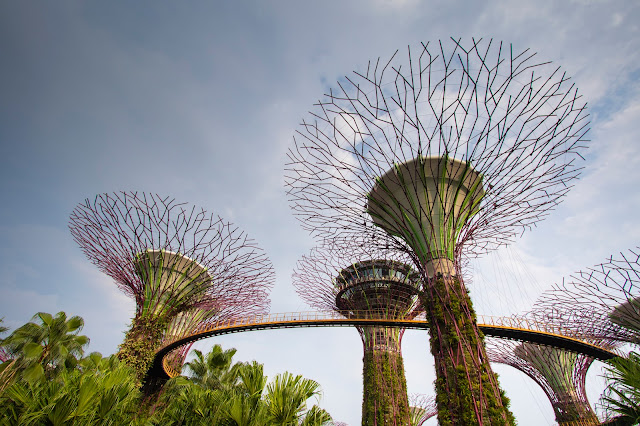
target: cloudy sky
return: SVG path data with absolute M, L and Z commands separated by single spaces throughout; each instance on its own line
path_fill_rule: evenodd
M 235 2 L 3 2 L 0 6 L 0 58 L 0 315 L 11 329 L 24 323 L 37 311 L 58 312 L 84 316 L 91 349 L 107 354 L 115 352 L 133 312 L 133 304 L 85 258 L 67 231 L 68 216 L 76 204 L 98 193 L 125 190 L 147 191 L 171 196 L 211 210 L 240 226 L 266 250 L 273 262 L 278 278 L 272 294 L 272 312 L 308 310 L 292 289 L 291 276 L 296 261 L 314 245 L 290 213 L 283 183 L 285 156 L 295 130 L 309 109 L 340 77 L 378 57 L 386 57 L 410 44 L 454 37 L 485 37 L 512 43 L 516 50 L 531 48 L 543 60 L 552 60 L 570 74 L 588 102 L 591 121 L 590 144 L 582 176 L 559 209 L 510 247 L 475 263 L 472 290 L 480 314 L 509 314 L 528 307 L 538 291 L 578 269 L 599 263 L 609 255 L 639 244 L 640 228 L 635 221 L 640 207 L 640 143 L 637 138 L 640 115 L 640 3 L 604 0 L 488 2 L 390 0 L 301 2 L 276 0 Z M 355 426 L 360 423 L 362 347 L 355 329 L 304 329 L 248 333 L 215 340 L 239 349 L 237 360 L 260 360 L 270 375 L 287 370 L 318 380 L 325 390 L 321 404 L 338 419 Z M 506 367 L 497 367 L 521 425 L 553 424 L 551 405 L 532 381 Z M 408 332 L 404 344 L 409 392 L 431 394 L 433 377 L 426 333 Z M 592 374 L 591 400 L 597 402 L 598 374 Z

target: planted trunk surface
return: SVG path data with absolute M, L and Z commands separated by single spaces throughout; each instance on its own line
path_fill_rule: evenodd
M 472 307 L 471 300 L 463 283 L 455 276 L 439 276 L 428 281 L 422 300 L 430 325 L 430 338 L 431 352 L 435 359 L 436 375 L 436 400 L 438 411 L 439 425 L 506 425 L 515 424 L 514 417 L 508 409 L 509 401 L 499 387 L 497 376 L 493 373 L 485 350 L 483 334 L 478 329 L 476 315 Z
M 363 405 L 362 426 L 380 426 L 385 425 L 404 426 L 410 424 L 406 382 L 402 354 L 393 351 L 369 350 L 364 353 L 363 366 Z

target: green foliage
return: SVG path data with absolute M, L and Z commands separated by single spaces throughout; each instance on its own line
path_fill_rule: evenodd
M 422 295 L 422 302 L 431 325 L 430 332 L 431 352 L 435 358 L 437 377 L 435 383 L 438 420 L 441 425 L 476 425 L 483 424 L 500 425 L 515 424 L 515 419 L 508 409 L 509 401 L 497 384 L 497 377 L 492 371 L 484 350 L 484 336 L 477 330 L 477 319 L 468 293 L 460 281 L 455 277 L 451 279 L 440 278 L 433 280 L 426 294 Z M 478 406 L 483 407 L 480 421 L 476 411 Z
M 621 417 L 620 421 L 630 425 L 635 425 L 640 423 L 640 354 L 632 351 L 627 358 L 617 358 L 607 361 L 608 366 L 605 369 L 606 373 L 605 376 L 609 382 L 601 401 L 601 402 L 611 414 Z
M 2 334 L 6 332 L 7 330 L 8 332 L 8 328 L 1 325 L 0 326 L 0 334 Z M 0 318 L 0 325 L 4 320 L 4 318 Z
M 130 329 L 127 333 L 124 342 L 119 346 L 118 358 L 135 371 L 138 383 L 141 383 L 146 373 L 151 366 L 156 352 L 162 340 L 162 337 L 167 327 L 167 322 L 164 318 L 146 317 L 137 317 L 133 319 Z
M 197 349 L 193 351 L 195 357 L 192 361 L 185 363 L 185 367 L 191 372 L 190 380 L 206 388 L 211 390 L 227 388 L 232 385 L 234 381 L 237 377 L 237 373 L 232 368 L 232 359 L 236 352 L 236 349 L 223 350 L 221 346 L 216 344 L 206 356 L 202 354 L 202 352 Z
M 4 348 L 14 360 L 10 365 L 5 365 L 3 371 L 7 368 L 13 369 L 17 376 L 29 381 L 35 381 L 44 377 L 50 379 L 64 369 L 72 369 L 76 366 L 78 359 L 83 353 L 83 348 L 89 341 L 88 337 L 79 334 L 84 324 L 82 317 L 74 316 L 68 319 L 64 312 L 58 312 L 55 317 L 47 313 L 39 312 L 31 319 L 37 322 L 30 322 L 18 328 L 1 342 Z
M 308 411 L 299 426 L 321 426 L 329 424 L 332 420 L 332 419 L 328 412 L 320 408 L 316 405 L 313 405 L 309 411 Z
M 313 396 L 319 396 L 320 392 L 320 385 L 315 381 L 298 376 L 294 376 L 290 373 L 286 372 L 275 377 L 274 381 L 267 386 L 266 403 L 270 420 L 275 424 L 285 426 L 292 426 L 297 425 L 297 421 L 306 411 L 306 401 Z
M 60 371 L 53 378 L 48 379 L 43 376 L 34 380 L 19 380 L 8 387 L 0 397 L 0 425 L 32 424 L 37 425 L 99 425 L 128 424 L 136 414 L 139 395 L 135 383 L 135 377 L 131 370 L 118 363 L 116 357 L 105 358 L 100 360 L 95 366 Z
M 207 389 L 191 382 L 183 377 L 179 377 L 169 381 L 165 387 L 160 399 L 160 404 L 151 417 L 152 423 L 160 425 L 215 425 L 220 423 L 224 416 L 223 407 L 227 399 L 224 391 Z
M 105 358 L 96 352 L 78 360 L 82 347 L 89 339 L 76 335 L 83 323 L 81 318 L 75 316 L 68 321 L 63 312 L 55 316 L 41 313 L 36 316 L 41 324 L 27 324 L 12 334 L 10 342 L 13 353 L 21 357 L 4 364 L 0 374 L 19 371 L 12 380 L 5 380 L 0 387 L 0 426 L 17 425 L 163 425 L 252 426 L 276 425 L 291 426 L 320 426 L 332 424 L 330 415 L 316 405 L 307 410 L 307 399 L 320 394 L 320 387 L 315 381 L 286 373 L 277 376 L 269 385 L 262 366 L 258 362 L 233 364 L 235 349 L 223 350 L 218 344 L 206 356 L 197 350 L 195 359 L 188 364 L 192 377 L 180 377 L 170 380 L 161 392 L 157 401 L 145 401 L 139 389 L 140 374 L 143 358 L 139 355 L 148 353 L 162 334 L 164 323 L 157 320 L 141 320 L 134 323 L 119 353 Z M 73 363 L 65 362 L 73 356 Z
M 152 419 L 155 424 L 170 425 L 256 426 L 271 425 L 296 425 L 319 426 L 328 424 L 331 420 L 329 414 L 315 405 L 307 410 L 306 402 L 309 398 L 319 395 L 320 387 L 315 381 L 286 373 L 276 376 L 274 380 L 267 385 L 267 377 L 263 375 L 263 365 L 255 362 L 249 363 L 238 363 L 218 370 L 221 376 L 234 376 L 226 379 L 210 380 L 209 383 L 225 383 L 225 386 L 208 387 L 201 384 L 200 379 L 180 377 L 169 380 L 160 398 L 158 410 Z M 214 356 L 199 354 L 200 361 L 214 358 L 225 353 L 235 352 L 235 350 L 223 351 L 219 348 L 213 348 Z M 213 376 L 215 372 L 211 371 L 204 376 Z
M 222 374 L 233 374 L 236 379 L 227 381 L 227 386 L 212 388 L 203 386 L 191 378 L 177 378 L 169 381 L 160 399 L 160 412 L 153 418 L 158 424 L 181 425 L 257 426 L 270 425 L 296 426 L 300 424 L 312 426 L 321 426 L 332 419 L 327 412 L 314 405 L 311 409 L 306 410 L 306 400 L 319 394 L 319 385 L 314 381 L 286 373 L 279 375 L 267 386 L 267 379 L 263 372 L 263 366 L 255 361 L 251 363 L 237 363 Z
M 363 392 L 362 425 L 401 424 L 409 424 L 409 411 L 405 373 L 401 354 L 384 351 L 366 351 L 363 360 Z

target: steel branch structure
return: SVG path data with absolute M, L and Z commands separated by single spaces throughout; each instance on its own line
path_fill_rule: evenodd
M 410 256 L 425 285 L 423 302 L 431 328 L 431 349 L 436 361 L 436 389 L 440 424 L 501 424 L 514 420 L 503 404 L 502 393 L 489 365 L 460 267 L 463 256 L 479 255 L 507 243 L 543 218 L 560 202 L 578 176 L 587 127 L 585 105 L 566 75 L 551 64 L 538 62 L 530 51 L 515 52 L 510 46 L 488 40 L 472 40 L 467 44 L 453 40 L 432 45 L 426 44 L 385 61 L 378 60 L 338 82 L 338 89 L 328 92 L 303 123 L 288 154 L 286 182 L 292 207 L 306 228 L 318 238 L 347 243 L 362 238 L 367 245 L 397 250 Z
M 71 214 L 69 227 L 73 237 L 90 261 L 115 281 L 116 285 L 136 303 L 135 316 L 125 339 L 120 348 L 119 357 L 133 366 L 141 377 L 147 372 L 156 350 L 163 340 L 172 340 L 188 333 L 204 320 L 226 319 L 242 315 L 260 314 L 268 311 L 269 303 L 268 292 L 274 281 L 274 273 L 270 262 L 262 250 L 242 231 L 227 221 L 200 208 L 177 202 L 172 198 L 136 192 L 121 192 L 99 195 L 78 205 Z
M 437 414 L 437 410 L 435 401 L 435 397 L 417 394 L 414 394 L 409 397 L 410 409 L 410 426 L 421 426 L 429 419 Z
M 543 390 L 547 396 L 553 408 L 558 424 L 600 425 L 600 423 L 587 398 L 585 385 L 587 372 L 595 358 L 564 349 L 527 342 L 517 342 L 509 340 L 490 338 L 487 345 L 487 352 L 491 361 L 509 365 L 523 372 L 533 379 Z
M 640 345 L 640 248 L 621 253 L 617 258 L 612 256 L 605 262 L 592 268 L 577 272 L 542 294 L 537 302 L 533 313 L 543 321 L 551 323 L 563 323 L 572 328 L 577 333 L 587 334 L 595 338 L 606 340 L 610 339 Z
M 239 317 L 238 306 L 227 303 L 223 300 L 219 300 L 206 306 L 195 307 L 179 314 L 171 321 L 163 337 L 161 344 L 162 346 L 191 335 L 199 329 L 203 327 L 209 327 L 213 324 L 231 321 Z M 175 371 L 181 371 L 184 362 L 193 344 L 191 343 L 180 347 L 170 353 L 166 357 L 167 361 Z
M 347 318 L 382 319 L 402 320 L 415 318 L 422 310 L 418 296 L 421 286 L 418 274 L 406 263 L 408 259 L 355 242 L 347 246 L 323 246 L 313 249 L 309 256 L 304 256 L 298 263 L 293 276 L 293 282 L 299 295 L 311 306 L 326 312 L 335 312 Z M 363 363 L 363 395 L 362 418 L 363 424 L 408 425 L 410 416 L 401 346 L 404 328 L 371 325 L 356 327 L 362 339 L 364 352 Z
M 213 321 L 227 321 L 234 317 L 225 311 L 230 307 L 221 305 L 222 300 L 216 303 L 212 303 L 207 306 L 202 306 L 194 307 L 186 311 L 181 312 L 174 317 L 169 324 L 162 340 L 161 345 L 171 342 L 189 335 L 195 331 L 198 327 Z M 175 370 L 180 371 L 190 349 L 193 344 L 189 344 L 181 347 L 167 355 L 167 360 Z
M 564 334 L 612 351 L 625 342 L 640 342 L 637 338 L 640 332 L 640 318 L 637 300 L 637 288 L 639 255 L 631 251 L 631 255 L 622 255 L 618 261 L 611 257 L 608 262 L 573 275 L 569 280 L 546 291 L 538 298 L 531 311 L 522 317 L 545 323 L 552 327 L 562 327 Z M 492 339 L 487 350 L 492 361 L 508 364 L 524 372 L 540 385 L 552 404 L 558 423 L 568 425 L 583 425 L 600 424 L 587 399 L 585 388 L 587 371 L 594 360 L 592 356 L 561 348 L 527 342 L 523 343 Z

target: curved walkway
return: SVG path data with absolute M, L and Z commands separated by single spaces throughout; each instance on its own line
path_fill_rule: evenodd
M 148 373 L 148 378 L 154 381 L 158 380 L 162 381 L 180 374 L 165 361 L 165 356 L 176 348 L 205 338 L 227 334 L 256 330 L 290 328 L 338 326 L 385 326 L 415 329 L 428 329 L 428 323 L 424 316 L 413 319 L 370 319 L 359 317 L 346 318 L 337 314 L 318 312 L 298 312 L 294 313 L 275 313 L 203 325 L 189 334 L 168 342 L 157 351 L 151 368 Z M 599 360 L 607 360 L 620 355 L 607 349 L 580 339 L 567 336 L 562 329 L 522 318 L 478 316 L 479 328 L 485 335 L 547 345 L 587 355 Z M 590 336 L 579 336 L 587 340 Z

